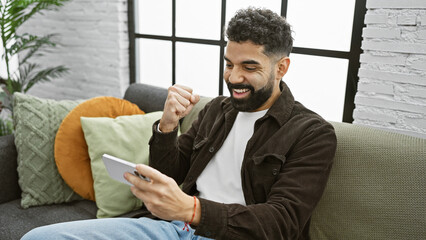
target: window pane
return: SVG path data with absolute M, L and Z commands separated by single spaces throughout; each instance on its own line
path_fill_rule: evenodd
M 176 83 L 191 87 L 194 91 L 194 93 L 204 96 L 214 97 L 218 95 L 219 63 L 219 53 L 220 49 L 219 46 L 208 45 L 177 42 L 176 45 Z
M 171 36 L 172 34 L 172 0 L 158 0 L 154 1 L 148 0 L 140 0 L 135 2 L 135 10 L 136 8 L 135 17 L 135 29 L 136 33 L 156 35 Z
M 296 100 L 300 102 L 310 109 L 316 112 L 327 120 L 341 122 L 342 120 L 345 94 L 348 65 L 348 60 L 344 59 L 312 56 L 297 54 L 291 54 L 290 58 L 291 62 L 289 70 L 283 79 L 289 86 Z
M 186 0 L 184 1 L 176 1 L 176 36 L 190 38 L 210 39 L 215 40 L 220 40 L 221 18 L 221 0 L 198 1 L 200 0 Z
M 137 68 L 139 77 L 137 82 L 147 83 L 153 85 L 167 88 L 172 85 L 172 45 L 171 41 L 167 41 L 146 39 L 137 39 L 136 42 L 138 51 L 137 56 L 138 68 Z
M 349 51 L 352 31 L 352 27 L 354 14 L 355 0 L 324 0 L 320 1 L 316 0 L 306 0 L 302 1 L 298 0 L 289 0 L 288 2 L 287 17 L 289 22 L 293 27 L 295 41 L 294 42 L 294 47 L 315 48 L 344 51 Z
M 255 0 L 229 0 L 227 1 L 226 12 L 226 23 L 230 22 L 229 21 L 235 14 L 239 9 L 246 8 L 250 6 L 255 7 L 260 7 L 269 9 L 277 13 L 277 14 L 281 14 L 281 0 L 265 0 L 261 1 Z
M 228 96 L 229 98 L 230 94 L 229 90 L 225 81 L 223 80 L 224 81 L 223 84 L 223 94 L 221 95 L 226 96 Z
M 223 84 L 222 91 L 222 95 L 224 96 L 228 96 L 229 98 L 230 94 L 230 93 L 226 83 L 222 75 Z M 226 68 L 226 61 L 223 59 L 224 68 Z M 227 47 L 225 46 L 224 50 L 224 54 L 226 53 Z

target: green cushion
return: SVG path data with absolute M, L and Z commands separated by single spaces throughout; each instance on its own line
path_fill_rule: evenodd
M 329 180 L 323 196 L 312 217 L 310 233 L 312 239 L 421 239 L 426 235 L 426 140 L 404 135 L 346 123 L 332 123 L 336 130 L 337 142 L 337 150 Z
M 98 208 L 97 217 L 102 218 L 117 216 L 142 207 L 142 202 L 131 193 L 129 185 L 116 181 L 109 176 L 101 158 L 104 153 L 124 159 L 131 162 L 148 164 L 149 148 L 148 142 L 152 134 L 152 124 L 162 116 L 162 112 L 155 112 L 142 115 L 121 116 L 116 118 L 99 117 L 97 118 L 81 117 L 81 122 L 84 134 L 88 147 L 94 184 L 95 197 Z
M 60 124 L 69 111 L 82 102 L 69 100 L 57 101 L 49 99 L 44 99 L 20 93 L 15 93 L 13 102 L 15 133 L 15 144 L 17 149 L 18 155 L 17 161 L 18 165 L 19 184 L 22 190 L 22 195 L 21 204 L 23 208 L 40 205 L 58 203 L 69 202 L 80 198 L 63 180 L 58 171 L 54 159 L 54 148 L 55 136 Z

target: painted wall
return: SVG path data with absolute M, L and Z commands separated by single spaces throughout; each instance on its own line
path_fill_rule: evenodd
M 29 94 L 52 99 L 85 99 L 97 96 L 107 96 L 122 97 L 129 83 L 129 69 L 127 15 L 127 0 L 73 0 L 67 2 L 57 11 L 49 11 L 35 17 L 23 25 L 21 31 L 39 35 L 44 35 L 52 33 L 59 33 L 57 39 L 61 44 L 51 52 L 36 60 L 48 66 L 64 65 L 70 69 L 68 74 L 51 82 L 34 85 Z
M 354 112 L 354 124 L 366 125 L 397 132 L 419 137 L 426 138 L 426 0 L 418 0 L 403 1 L 397 0 L 367 0 L 367 13 L 365 19 L 366 26 L 363 31 L 363 40 L 362 45 L 363 53 L 360 57 L 361 65 L 359 72 L 358 92 L 355 99 L 356 108 Z

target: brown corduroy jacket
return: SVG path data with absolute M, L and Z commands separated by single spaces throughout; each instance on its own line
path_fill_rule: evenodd
M 308 239 L 310 217 L 321 196 L 326 185 L 336 149 L 336 138 L 333 127 L 319 116 L 295 101 L 287 85 L 281 81 L 281 95 L 263 117 L 256 121 L 253 135 L 247 144 L 241 170 L 242 187 L 247 206 L 236 204 L 226 204 L 200 199 L 201 207 L 201 220 L 194 234 L 216 239 Z M 165 134 L 156 131 L 158 122 L 153 125 L 153 135 L 150 141 L 150 165 L 176 180 L 186 194 L 197 195 L 196 180 L 208 163 L 224 142 L 233 125 L 238 112 L 232 105 L 229 98 L 217 97 L 207 104 L 187 132 L 177 138 L 177 131 Z

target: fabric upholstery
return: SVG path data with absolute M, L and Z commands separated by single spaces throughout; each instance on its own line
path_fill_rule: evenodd
M 310 232 L 313 239 L 423 239 L 426 235 L 426 144 L 426 140 L 395 133 L 387 132 L 371 128 L 343 123 L 333 123 L 335 128 L 338 142 L 335 160 L 327 186 L 323 196 L 313 215 Z
M 95 97 L 80 104 L 76 107 L 65 117 L 58 130 L 55 141 L 55 159 L 58 170 L 63 178 L 72 189 L 81 196 L 86 199 L 95 200 L 95 195 L 93 187 L 93 180 L 90 165 L 90 161 L 87 144 L 84 138 L 83 131 L 81 127 L 80 117 L 110 117 L 114 118 L 123 115 L 144 114 L 135 104 L 125 100 L 112 97 Z
M 2 203 L 17 199 L 20 197 L 21 191 L 18 184 L 17 162 L 16 160 L 17 156 L 17 152 L 14 143 L 14 135 L 8 135 L 6 136 L 0 136 L 0 194 L 0 203 Z
M 36 227 L 62 222 L 95 218 L 96 210 L 97 209 L 95 203 L 91 201 L 85 200 L 68 203 L 32 207 L 27 209 L 22 209 L 20 206 L 20 199 L 1 204 L 0 205 L 0 240 L 16 240 L 21 238 L 28 231 Z
M 167 90 L 163 88 L 158 87 L 146 84 L 139 83 L 135 83 L 131 85 L 128 88 L 125 93 L 124 98 L 125 99 L 136 104 L 141 109 L 147 113 L 157 111 L 163 111 L 165 101 L 167 97 Z
M 63 180 L 57 170 L 54 159 L 54 147 L 55 135 L 62 120 L 68 113 L 72 109 L 82 101 L 72 101 L 68 100 L 58 101 L 40 98 L 20 93 L 14 93 L 14 105 L 15 143 L 18 155 L 17 159 L 19 179 L 19 184 L 22 190 L 22 199 L 21 204 L 23 208 L 40 205 L 67 202 L 78 199 L 80 199 Z
M 162 112 L 155 112 L 143 115 L 122 116 L 115 118 L 105 118 L 107 117 L 92 118 L 82 117 L 81 122 L 84 134 L 88 147 L 91 163 L 91 168 L 94 181 L 94 188 L 97 207 L 98 205 L 97 218 L 114 217 L 138 209 L 142 206 L 142 202 L 131 193 L 129 185 L 116 181 L 109 176 L 102 159 L 103 154 L 108 154 L 131 162 L 138 163 L 148 164 L 149 148 L 148 142 L 152 134 L 152 124 L 162 116 Z

